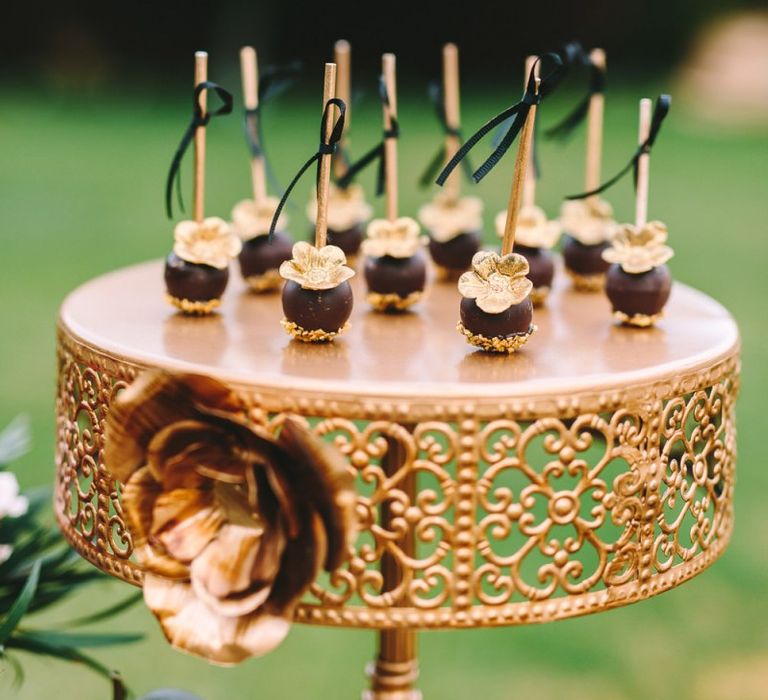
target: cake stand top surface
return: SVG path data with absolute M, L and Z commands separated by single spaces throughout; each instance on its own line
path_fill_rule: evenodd
M 220 311 L 208 317 L 189 317 L 178 314 L 164 300 L 163 262 L 155 261 L 121 269 L 91 280 L 71 293 L 62 305 L 60 321 L 67 334 L 98 351 L 135 364 L 210 375 L 222 380 L 269 390 L 302 390 L 362 399 L 368 396 L 398 398 L 527 398 L 583 391 L 606 391 L 671 378 L 710 366 L 738 348 L 738 330 L 728 311 L 703 293 L 676 282 L 662 321 L 653 329 L 622 328 L 612 320 L 608 301 L 602 295 L 573 292 L 561 273 L 545 307 L 534 311 L 534 322 L 539 328 L 525 347 L 514 355 L 491 355 L 475 350 L 456 330 L 460 297 L 454 283 L 432 283 L 424 300 L 409 313 L 394 315 L 372 312 L 366 302 L 360 273 L 354 279 L 355 306 L 349 331 L 332 343 L 314 345 L 292 340 L 281 328 L 282 311 L 279 294 L 257 295 L 248 292 L 234 267 Z

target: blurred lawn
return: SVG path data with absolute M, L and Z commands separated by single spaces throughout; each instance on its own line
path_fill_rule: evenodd
M 768 139 L 760 135 L 717 134 L 676 105 L 660 137 L 651 168 L 651 216 L 667 221 L 676 255 L 671 266 L 676 277 L 719 298 L 737 317 L 744 339 L 743 387 L 739 407 L 739 452 L 736 532 L 730 549 L 712 569 L 681 588 L 644 603 L 597 616 L 538 627 L 422 634 L 422 677 L 420 683 L 426 698 L 463 698 L 479 693 L 487 700 L 513 697 L 684 700 L 768 698 L 768 528 L 761 504 L 768 482 L 759 440 L 766 426 L 764 398 L 768 393 L 768 375 L 765 368 L 768 229 Z M 54 329 L 58 304 L 70 289 L 89 278 L 122 265 L 164 255 L 171 244 L 172 224 L 163 218 L 162 193 L 167 164 L 188 118 L 186 98 L 170 102 L 108 97 L 79 99 L 5 94 L 0 121 L 0 199 L 4 233 L 3 266 L 0 283 L 6 321 L 0 340 L 2 367 L 0 423 L 23 411 L 31 416 L 35 450 L 18 465 L 24 487 L 50 481 L 52 474 L 54 363 Z M 187 688 L 210 700 L 252 697 L 298 699 L 357 697 L 364 684 L 363 669 L 375 649 L 373 633 L 296 626 L 286 643 L 272 655 L 231 670 L 216 669 L 172 651 L 163 642 L 150 614 L 139 606 L 116 621 L 114 627 L 146 630 L 147 641 L 131 648 L 100 651 L 97 656 L 121 671 L 137 692 L 168 684 Z M 214 121 L 209 137 L 207 212 L 226 216 L 234 202 L 249 194 L 248 166 L 237 117 Z M 282 102 L 268 111 L 268 144 L 278 179 L 285 182 L 315 147 L 319 104 Z M 438 145 L 432 113 L 419 94 L 401 97 L 402 212 L 411 213 L 430 194 L 415 188 L 418 173 Z M 29 659 L 26 684 L 16 693 L 0 674 L 0 696 L 34 700 L 55 696 L 86 700 L 109 697 L 105 683 L 86 671 Z M 563 194 L 581 190 L 583 151 L 581 132 L 569 145 L 542 144 L 539 202 L 553 216 Z M 605 174 L 621 166 L 635 139 L 637 88 L 609 94 L 606 116 Z M 506 202 L 512 164 L 511 156 L 476 191 L 486 200 L 488 224 Z M 106 581 L 39 624 L 49 624 L 127 593 L 122 585 Z M 359 153 L 377 138 L 379 118 L 373 103 L 354 110 L 353 152 Z M 469 130 L 504 105 L 504 99 L 466 95 L 463 118 Z M 633 215 L 631 187 L 627 180 L 610 195 L 620 220 Z M 294 196 L 293 232 L 305 236 L 303 212 L 311 180 L 309 176 Z M 559 109 L 554 105 L 541 111 L 542 124 L 551 123 Z M 735 688 L 731 677 L 741 678 L 747 687 Z

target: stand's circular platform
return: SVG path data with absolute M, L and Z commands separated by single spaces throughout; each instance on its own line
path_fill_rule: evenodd
M 588 613 L 632 602 L 675 586 L 710 564 L 724 549 L 731 531 L 735 442 L 734 405 L 738 376 L 738 331 L 728 312 L 704 294 L 676 283 L 664 319 L 656 328 L 643 330 L 615 326 L 603 295 L 573 293 L 564 281 L 534 317 L 539 330 L 520 353 L 507 357 L 476 352 L 456 330 L 459 296 L 453 284 L 435 284 L 413 313 L 391 316 L 370 312 L 358 285 L 351 330 L 332 344 L 310 345 L 291 340 L 281 329 L 279 295 L 249 295 L 234 270 L 220 313 L 203 319 L 177 315 L 163 300 L 162 263 L 152 262 L 113 272 L 83 285 L 66 299 L 60 314 L 57 478 L 56 507 L 60 525 L 75 548 L 94 564 L 132 583 L 141 583 L 141 572 L 131 560 L 131 541 L 122 518 L 118 490 L 101 461 L 103 419 L 114 394 L 146 366 L 208 374 L 232 385 L 246 401 L 252 421 L 277 425 L 285 414 L 299 414 L 343 451 L 357 474 L 362 535 L 346 567 L 316 583 L 296 613 L 298 621 L 366 627 L 450 627 L 537 622 Z

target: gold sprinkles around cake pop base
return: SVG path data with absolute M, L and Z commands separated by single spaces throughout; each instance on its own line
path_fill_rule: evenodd
M 336 331 L 328 331 L 321 329 L 308 330 L 291 321 L 284 317 L 280 322 L 285 331 L 298 340 L 309 343 L 329 342 L 339 335 L 345 332 L 350 328 L 351 324 L 348 322 Z
M 245 278 L 246 283 L 248 284 L 251 290 L 257 293 L 266 293 L 276 291 L 282 287 L 284 280 L 280 275 L 278 269 L 271 269 L 260 275 L 253 275 Z
M 549 286 L 541 286 L 539 287 L 534 287 L 531 291 L 529 297 L 533 306 L 538 307 L 543 306 L 551 290 Z
M 194 301 L 175 297 L 166 293 L 166 298 L 167 302 L 185 314 L 202 316 L 211 314 L 217 308 L 221 305 L 221 298 L 202 301 Z
M 575 272 L 569 269 L 565 269 L 571 279 L 575 290 L 582 292 L 596 293 L 604 290 L 606 277 L 604 273 L 600 273 L 588 275 L 584 275 Z
M 486 351 L 491 352 L 512 354 L 523 346 L 538 328 L 533 324 L 531 325 L 528 331 L 524 333 L 520 333 L 505 337 L 493 337 L 489 338 L 481 334 L 475 334 L 469 331 L 460 320 L 457 325 L 457 330 L 464 335 L 469 343 Z
M 652 326 L 657 322 L 663 318 L 663 312 L 651 315 L 641 314 L 636 314 L 630 315 L 618 310 L 613 310 L 613 317 L 622 324 L 640 328 L 648 328 Z
M 386 294 L 382 294 L 374 292 L 368 292 L 366 299 L 369 304 L 377 311 L 402 311 L 406 310 L 418 302 L 423 296 L 423 292 L 419 291 L 412 293 L 405 297 L 392 293 Z

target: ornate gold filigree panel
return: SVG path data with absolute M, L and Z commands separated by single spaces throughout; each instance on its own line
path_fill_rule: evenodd
M 360 537 L 345 566 L 315 582 L 296 614 L 299 622 L 379 628 L 504 625 L 546 621 L 589 613 L 633 602 L 678 585 L 710 564 L 726 546 L 731 531 L 735 449 L 734 403 L 737 390 L 738 350 L 713 365 L 623 391 L 541 397 L 491 408 L 481 400 L 453 399 L 437 404 L 401 405 L 373 398 L 341 404 L 336 400 L 237 386 L 251 420 L 277 429 L 286 414 L 298 414 L 345 455 L 357 481 Z M 141 583 L 141 573 L 131 559 L 132 544 L 122 516 L 118 487 L 108 476 L 101 459 L 103 421 L 113 396 L 142 369 L 128 361 L 85 346 L 64 329 L 60 332 L 56 512 L 61 526 L 73 546 L 93 564 L 136 585 Z

